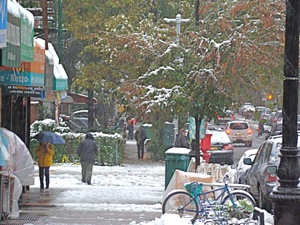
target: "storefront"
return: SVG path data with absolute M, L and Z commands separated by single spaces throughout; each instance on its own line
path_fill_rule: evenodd
M 34 49 L 34 32 L 33 28 L 34 22 L 34 18 L 32 14 L 17 3 L 12 1 L 7 1 L 7 19 L 6 46 L 1 49 L 0 83 L 1 93 L 0 99 L 1 103 L 1 113 L 0 120 L 1 126 L 7 128 L 15 133 L 24 141 L 26 145 L 29 145 L 29 135 L 30 101 L 30 97 L 33 96 L 41 95 L 44 83 L 41 75 L 31 71 L 31 63 L 33 63 L 35 54 Z
M 67 98 L 68 82 L 68 77 L 64 68 L 62 64 L 59 63 L 59 59 L 57 54 L 52 44 L 48 42 L 48 50 L 45 50 L 45 94 L 43 100 L 42 98 L 42 103 L 46 110 L 46 114 L 52 115 L 55 111 L 55 117 L 56 125 L 59 125 L 58 117 L 59 117 L 60 106 L 62 99 Z M 38 39 L 42 44 L 46 42 L 42 39 Z
M 0 118 L 0 126 L 8 129 L 17 134 L 25 143 L 29 148 L 30 138 L 30 132 L 31 116 L 34 110 L 31 109 L 32 101 L 38 102 L 34 107 L 38 108 L 42 106 L 52 115 L 55 110 L 55 118 L 58 124 L 59 107 L 61 100 L 67 96 L 68 84 L 68 77 L 63 67 L 59 62 L 59 59 L 51 43 L 48 43 L 49 50 L 45 50 L 45 40 L 38 38 L 34 38 L 34 16 L 15 1 L 0 0 L 3 19 L 0 23 Z

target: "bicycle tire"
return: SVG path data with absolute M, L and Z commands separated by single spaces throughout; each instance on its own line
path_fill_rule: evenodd
M 183 218 L 189 219 L 193 224 L 198 217 L 199 211 L 199 209 L 198 204 L 196 200 L 192 195 L 185 191 L 176 191 L 169 194 L 164 201 L 162 205 L 162 213 L 165 214 L 165 213 L 176 214 Z
M 227 213 L 228 211 L 230 217 L 232 218 L 243 219 L 247 218 L 252 219 L 254 214 L 254 209 L 256 205 L 256 203 L 253 197 L 248 193 L 242 190 L 235 190 L 231 192 L 231 195 L 235 204 L 238 207 L 233 207 L 233 205 L 230 199 L 230 195 L 226 195 L 223 199 L 222 201 L 222 205 L 227 206 Z

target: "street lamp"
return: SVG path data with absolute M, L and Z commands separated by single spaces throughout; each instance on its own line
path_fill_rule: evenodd
M 283 135 L 280 164 L 277 173 L 279 180 L 279 186 L 274 188 L 271 194 L 271 198 L 274 204 L 274 225 L 298 225 L 300 220 L 300 188 L 298 188 L 300 174 L 299 161 L 299 150 L 297 146 L 298 137 L 297 128 L 298 100 L 299 72 L 299 13 L 300 5 L 299 0 L 286 0 L 286 24 L 285 41 L 284 64 L 284 72 L 283 101 Z

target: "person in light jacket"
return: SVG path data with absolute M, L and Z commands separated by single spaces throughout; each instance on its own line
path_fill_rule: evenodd
M 82 182 L 86 183 L 89 185 L 91 185 L 91 181 L 92 175 L 93 165 L 95 162 L 95 156 L 97 152 L 98 149 L 95 141 L 94 138 L 91 133 L 87 133 L 85 139 L 79 144 L 77 149 L 77 153 L 80 158 L 81 168 L 82 166 Z
M 38 158 L 39 173 L 40 183 L 40 191 L 43 192 L 44 192 L 44 177 L 45 175 L 46 185 L 46 189 L 50 188 L 49 187 L 50 181 L 50 166 L 52 165 L 53 157 L 54 153 L 55 153 L 53 144 L 47 143 L 41 143 L 36 147 L 35 151 L 36 155 Z

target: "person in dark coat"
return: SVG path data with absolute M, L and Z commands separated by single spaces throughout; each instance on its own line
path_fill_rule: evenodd
M 179 134 L 177 136 L 175 142 L 174 147 L 178 147 L 189 148 L 189 146 L 187 142 L 186 135 L 186 131 L 183 129 L 181 129 Z
M 133 140 L 134 126 L 133 122 L 134 123 L 133 119 L 132 118 L 131 121 L 130 119 L 127 125 L 128 133 L 128 138 L 129 140 Z
M 135 132 L 134 137 L 137 142 L 138 159 L 143 159 L 144 157 L 144 143 L 147 138 L 146 132 L 144 127 L 142 126 L 140 126 L 138 130 Z
M 262 137 L 262 136 L 264 132 L 264 123 L 263 119 L 261 119 L 259 120 L 258 133 L 257 138 Z
M 95 156 L 98 148 L 97 147 L 96 142 L 94 139 L 94 138 L 91 133 L 87 133 L 85 139 L 79 145 L 77 149 L 77 153 L 80 158 L 80 161 L 82 169 L 82 182 L 86 183 L 91 186 L 91 182 L 93 165 L 95 162 Z

